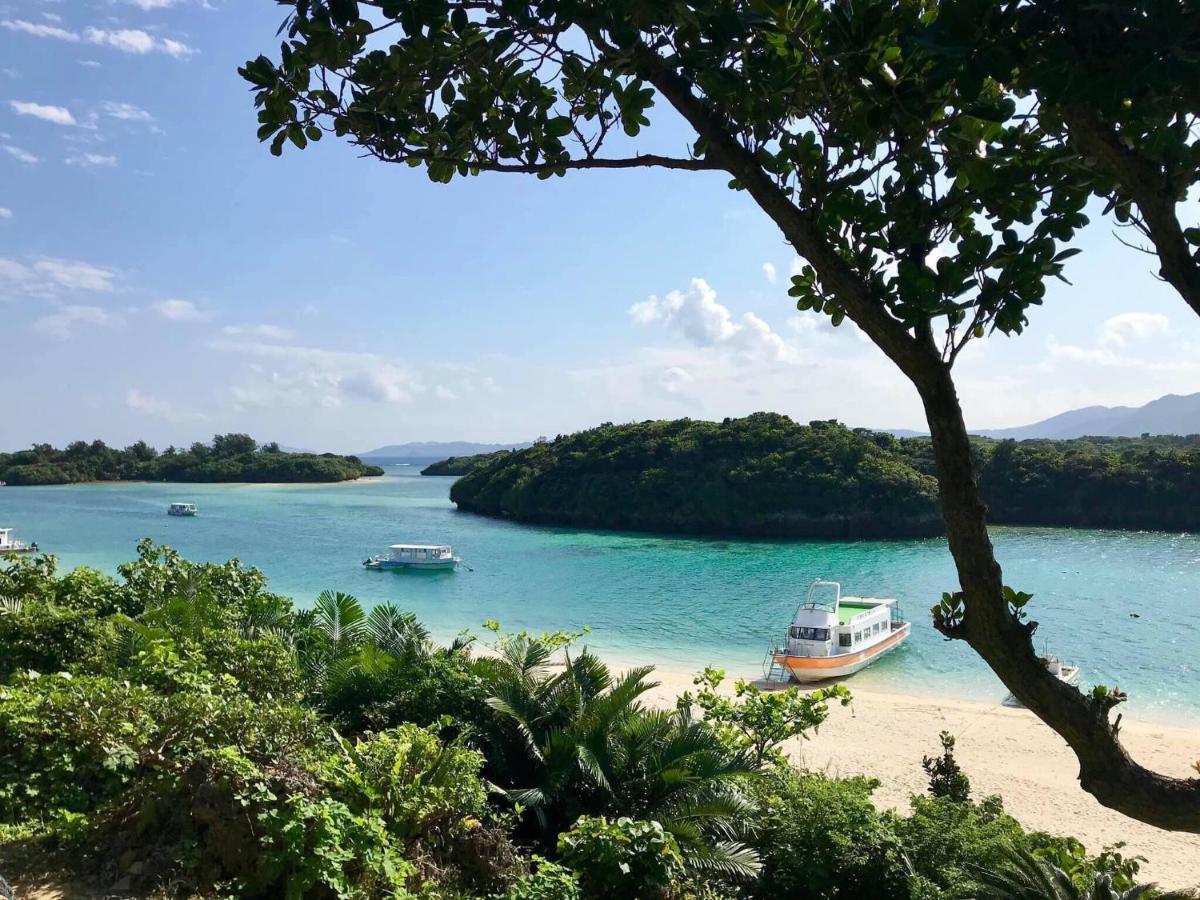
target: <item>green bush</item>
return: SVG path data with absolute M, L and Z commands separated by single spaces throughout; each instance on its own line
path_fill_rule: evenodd
M 610 820 L 604 817 L 583 816 L 569 831 L 559 835 L 558 849 L 561 860 L 578 874 L 584 897 L 636 900 L 663 896 L 674 878 L 682 874 L 683 862 L 676 840 L 658 822 L 634 820 L 626 817 Z
M 578 878 L 570 869 L 535 856 L 532 860 L 535 867 L 533 872 L 520 877 L 498 900 L 578 900 L 581 896 Z
M 870 797 L 879 782 L 864 778 L 834 779 L 818 774 L 803 773 L 782 765 L 759 788 L 761 812 L 754 822 L 755 845 L 763 865 L 759 879 L 750 887 L 751 896 L 763 898 L 908 898 L 902 843 L 892 819 L 877 812 Z
M 430 844 L 445 844 L 460 830 L 478 826 L 488 813 L 486 787 L 480 775 L 484 762 L 482 754 L 458 744 L 443 744 L 436 735 L 409 723 L 353 743 L 339 738 L 339 753 L 328 762 L 323 772 L 334 793 L 357 812 L 379 816 L 393 835 L 407 842 L 419 839 Z

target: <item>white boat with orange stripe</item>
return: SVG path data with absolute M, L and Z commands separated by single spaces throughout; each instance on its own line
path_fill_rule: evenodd
M 801 682 L 814 682 L 851 675 L 900 646 L 909 637 L 911 624 L 902 619 L 897 600 L 848 596 L 842 596 L 840 582 L 816 580 L 810 588 L 805 600 L 796 611 L 784 644 L 770 648 L 768 679 L 789 677 Z

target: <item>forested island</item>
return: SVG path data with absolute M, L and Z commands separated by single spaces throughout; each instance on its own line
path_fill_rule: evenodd
M 480 465 L 491 462 L 512 452 L 508 450 L 502 450 L 489 453 L 483 453 L 466 456 L 454 456 L 433 463 L 422 469 L 421 474 L 432 476 L 459 476 L 466 475 Z
M 903 438 L 821 420 L 803 426 L 780 414 L 759 413 L 718 423 L 686 419 L 603 426 L 513 452 L 448 460 L 424 470 L 428 474 L 465 474 L 451 487 L 450 498 L 463 510 L 525 522 L 599 528 L 695 533 L 838 538 L 907 537 L 941 533 L 934 465 L 928 438 Z M 991 522 L 1006 524 L 1172 530 L 1200 528 L 1200 436 L 1023 441 L 976 439 L 974 447 Z
M 123 449 L 110 448 L 102 441 L 77 441 L 60 450 L 47 444 L 38 444 L 28 450 L 0 454 L 0 481 L 12 485 L 52 485 L 99 481 L 125 481 L 136 480 L 204 483 L 244 482 L 264 483 L 271 482 L 295 483 L 334 482 L 384 474 L 382 468 L 364 463 L 355 456 L 283 452 L 275 442 L 259 445 L 249 434 L 216 434 L 210 444 L 194 443 L 187 449 L 169 447 L 161 453 L 141 440 Z

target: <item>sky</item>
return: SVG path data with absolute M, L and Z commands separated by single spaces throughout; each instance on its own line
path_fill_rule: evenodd
M 859 333 L 796 310 L 785 292 L 796 259 L 773 225 L 718 174 L 657 171 L 582 172 L 547 181 L 499 173 L 433 186 L 419 170 L 367 160 L 334 137 L 276 160 L 256 139 L 253 100 L 235 70 L 245 59 L 275 50 L 284 8 L 259 0 L 0 0 L 0 450 L 81 439 L 180 445 L 232 430 L 291 446 L 348 452 L 414 440 L 521 441 L 611 422 L 685 416 L 716 419 L 768 409 L 805 420 L 835 418 L 855 426 L 923 429 L 920 405 L 913 389 Z M 1152 259 L 1121 246 L 1106 222 L 1088 228 L 1067 271 L 1073 285 L 1055 283 L 1022 338 L 989 338 L 965 350 L 956 369 L 968 425 L 978 428 L 1025 424 L 1080 405 L 1140 405 L 1163 394 L 1200 392 L 1200 320 L 1152 274 Z M 660 109 L 653 139 L 665 151 L 684 152 L 686 133 Z

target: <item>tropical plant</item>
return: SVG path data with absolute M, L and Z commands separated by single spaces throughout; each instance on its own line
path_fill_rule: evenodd
M 1009 847 L 999 865 L 993 868 L 981 868 L 977 870 L 978 886 L 962 896 L 977 900 L 1139 900 L 1152 897 L 1164 900 L 1185 897 L 1183 893 L 1161 893 L 1151 884 L 1120 886 L 1111 874 L 1097 874 L 1083 885 L 1069 873 L 1045 858 L 1027 849 Z
M 970 781 L 957 762 L 954 755 L 955 737 L 946 731 L 942 731 L 939 738 L 944 752 L 938 757 L 932 758 L 927 756 L 922 758 L 922 766 L 929 778 L 929 793 L 935 797 L 943 797 L 958 803 L 965 803 L 969 801 L 970 793 Z
M 570 829 L 558 837 L 558 849 L 561 860 L 578 874 L 584 897 L 620 900 L 646 900 L 664 896 L 668 887 L 684 870 L 676 840 L 656 821 L 636 821 L 624 816 L 611 821 L 605 817 L 582 816 Z
M 722 670 L 708 667 L 692 682 L 701 689 L 695 694 L 685 693 L 677 700 L 681 708 L 694 705 L 702 711 L 706 723 L 717 729 L 732 747 L 749 751 L 754 765 L 761 766 L 768 762 L 783 762 L 781 746 L 786 740 L 798 737 L 806 739 L 809 731 L 816 732 L 829 715 L 829 701 L 836 700 L 844 707 L 852 702 L 851 692 L 842 684 L 805 693 L 794 687 L 779 691 L 764 691 L 753 683 L 740 679 L 735 685 L 733 697 L 718 691 L 726 673 Z
M 556 642 L 521 634 L 501 640 L 499 657 L 485 674 L 497 723 L 485 737 L 496 780 L 518 808 L 529 812 L 546 843 L 583 815 L 606 815 L 656 821 L 674 837 L 689 869 L 744 876 L 756 871 L 756 856 L 738 840 L 742 824 L 751 809 L 742 792 L 742 781 L 758 774 L 747 753 L 730 749 L 710 726 L 692 718 L 689 710 L 647 711 L 638 699 L 655 685 L 646 681 L 652 669 L 639 667 L 614 678 L 602 661 L 586 650 L 572 656 L 567 650 L 561 670 L 551 669 Z

